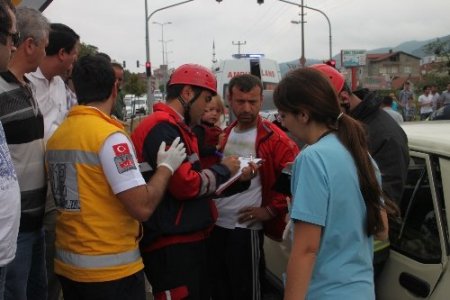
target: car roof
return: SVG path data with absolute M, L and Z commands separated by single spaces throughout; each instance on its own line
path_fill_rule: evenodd
M 427 152 L 449 157 L 450 157 L 450 121 L 426 121 L 422 122 L 406 122 L 402 124 L 402 128 L 403 128 L 408 137 L 410 149 L 422 152 Z

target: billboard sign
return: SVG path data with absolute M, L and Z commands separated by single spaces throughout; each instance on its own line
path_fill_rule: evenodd
M 342 66 L 347 68 L 352 67 L 357 67 L 366 65 L 367 51 L 365 50 L 341 50 L 341 62 Z

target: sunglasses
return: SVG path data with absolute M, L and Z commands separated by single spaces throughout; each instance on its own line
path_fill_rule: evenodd
M 20 38 L 20 33 L 18 32 L 13 33 L 5 31 L 0 31 L 3 35 L 4 34 L 8 36 L 11 36 L 12 42 L 14 46 L 18 46 L 18 45 Z

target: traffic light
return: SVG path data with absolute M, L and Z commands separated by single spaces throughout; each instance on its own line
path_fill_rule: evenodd
M 140 63 L 138 59 L 136 62 L 137 69 L 138 68 L 140 67 Z
M 325 64 L 330 66 L 334 68 L 336 68 L 336 60 L 332 59 L 331 59 L 329 60 L 328 60 L 324 62 Z
M 126 61 L 124 59 L 123 64 L 123 68 L 126 68 Z
M 151 76 L 151 64 L 148 60 L 145 64 L 146 70 L 146 76 L 149 77 Z
M 219 3 L 223 1 L 221 0 L 216 0 L 216 2 L 218 2 Z
M 261 5 L 262 4 L 264 3 L 264 0 L 257 0 L 257 3 Z

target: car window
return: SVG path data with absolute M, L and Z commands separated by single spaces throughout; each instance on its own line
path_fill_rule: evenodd
M 442 200 L 443 192 L 438 160 L 430 159 L 430 170 L 427 166 L 427 161 L 424 157 L 411 156 L 406 185 L 400 207 L 402 219 L 390 220 L 390 232 L 391 248 L 411 258 L 423 263 L 440 263 L 442 254 L 436 211 L 440 215 L 439 219 L 446 215 L 442 213 L 444 209 Z M 435 210 L 432 196 L 435 191 L 438 206 Z

